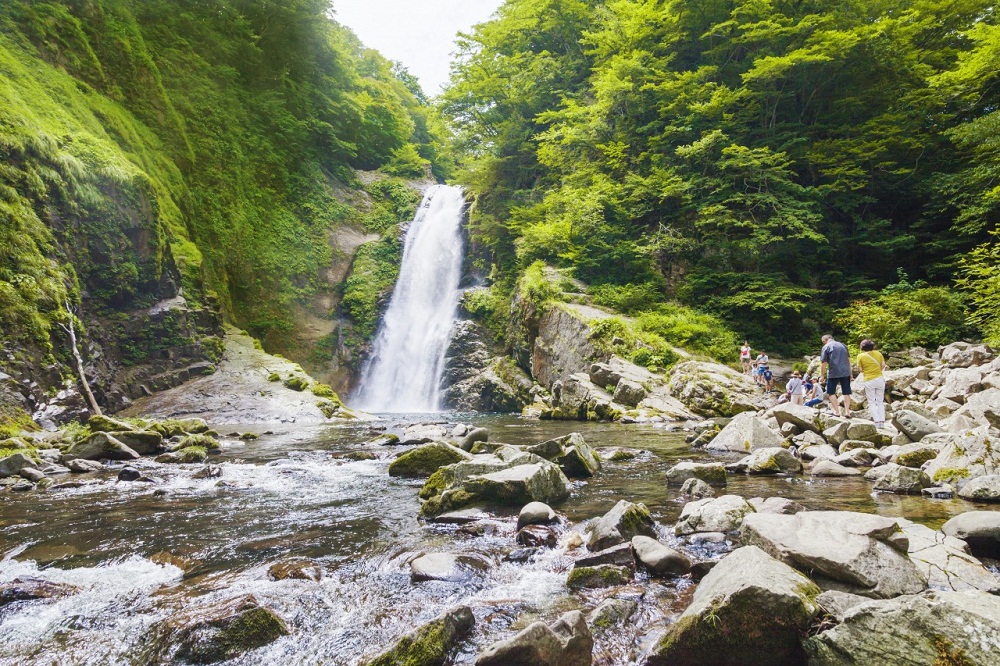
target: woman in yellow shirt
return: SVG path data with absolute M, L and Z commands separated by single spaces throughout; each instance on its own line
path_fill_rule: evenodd
M 883 355 L 874 349 L 874 343 L 869 339 L 864 339 L 860 345 L 861 352 L 858 356 L 857 363 L 864 380 L 864 392 L 869 405 L 869 411 L 876 427 L 880 428 L 884 426 L 885 418 L 885 405 L 884 401 L 885 383 L 883 372 L 886 364 Z

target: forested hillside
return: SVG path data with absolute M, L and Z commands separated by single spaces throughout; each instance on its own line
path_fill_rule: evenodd
M 293 332 L 295 308 L 322 292 L 337 297 L 333 265 L 359 243 L 387 232 L 390 249 L 396 241 L 394 225 L 409 216 L 415 203 L 399 178 L 358 180 L 355 170 L 380 169 L 386 177 L 444 177 L 448 160 L 441 152 L 439 123 L 412 77 L 361 43 L 331 18 L 329 0 L 90 0 L 68 1 L 7 0 L 0 5 L 0 343 L 4 351 L 0 367 L 33 388 L 3 388 L 8 415 L 21 414 L 58 390 L 73 368 L 65 326 L 73 316 L 90 372 L 98 373 L 176 353 L 190 360 L 213 356 L 218 346 L 218 312 L 276 348 Z M 361 330 L 368 329 L 379 285 L 352 285 Z M 180 318 L 146 310 L 181 289 L 192 312 Z M 351 243 L 337 239 L 341 229 L 351 229 Z M 333 342 L 313 351 L 322 358 Z
M 656 304 L 676 301 L 713 315 L 753 343 L 787 351 L 815 347 L 818 333 L 833 326 L 852 335 L 877 335 L 887 347 L 938 343 L 980 331 L 1000 342 L 998 247 L 1000 152 L 1000 33 L 993 4 L 982 0 L 781 1 L 771 0 L 508 0 L 493 19 L 465 36 L 442 107 L 457 125 L 466 158 L 464 177 L 477 197 L 472 222 L 484 267 L 492 273 L 492 314 L 501 316 L 518 276 L 536 260 L 561 266 L 587 282 L 596 302 L 628 312 L 674 312 Z

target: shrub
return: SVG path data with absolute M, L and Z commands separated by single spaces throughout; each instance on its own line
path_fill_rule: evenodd
M 663 304 L 654 310 L 641 314 L 637 321 L 640 330 L 658 335 L 668 343 L 685 349 L 692 352 L 707 355 L 718 360 L 727 361 L 735 354 L 739 344 L 738 336 L 718 318 L 679 304 Z
M 617 311 L 629 314 L 650 309 L 663 300 L 663 296 L 656 284 L 652 283 L 617 285 L 607 284 L 591 287 L 588 291 L 593 297 L 595 304 L 611 308 Z
M 871 338 L 884 350 L 891 351 L 909 348 L 914 346 L 935 347 L 969 335 L 972 331 L 966 320 L 966 303 L 962 293 L 943 287 L 927 287 L 918 285 L 903 289 L 895 285 L 868 301 L 859 300 L 838 311 L 834 321 L 846 331 L 848 341 L 855 344 L 862 338 Z
M 968 292 L 972 307 L 972 312 L 969 318 L 971 323 L 980 327 L 986 341 L 993 346 L 1000 346 L 1000 230 L 993 232 L 994 242 L 982 245 L 973 250 L 961 263 L 961 277 L 956 282 Z
M 546 266 L 543 261 L 536 261 L 527 267 L 518 282 L 518 291 L 522 297 L 537 306 L 541 306 L 551 300 L 561 300 L 561 292 L 549 279 L 545 274 Z

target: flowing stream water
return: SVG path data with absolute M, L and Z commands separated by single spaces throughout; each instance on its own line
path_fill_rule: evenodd
M 626 626 L 596 633 L 595 664 L 632 664 L 643 644 L 688 604 L 690 580 L 649 579 L 640 572 L 635 584 L 624 589 L 571 592 L 564 584 L 575 553 L 558 547 L 523 565 L 503 559 L 515 546 L 515 512 L 499 512 L 472 527 L 418 522 L 420 481 L 390 478 L 386 468 L 399 450 L 365 443 L 375 434 L 370 425 L 349 426 L 269 426 L 276 431 L 248 444 L 227 436 L 216 460 L 224 472 L 221 479 L 194 479 L 200 465 L 161 465 L 142 459 L 137 465 L 160 483 L 116 482 L 116 470 L 71 478 L 86 485 L 43 493 L 0 494 L 0 583 L 26 575 L 77 586 L 77 592 L 61 599 L 10 603 L 0 609 L 0 664 L 138 664 L 151 626 L 178 610 L 250 593 L 287 620 L 292 634 L 229 662 L 233 664 L 356 664 L 377 654 L 409 630 L 459 603 L 471 606 L 477 625 L 456 660 L 472 664 L 478 651 L 539 619 L 551 621 L 569 609 L 591 610 L 610 594 L 635 600 L 640 608 Z M 527 421 L 515 416 L 441 415 L 490 429 L 492 440 L 524 445 L 579 430 L 594 447 L 629 447 L 637 452 L 633 460 L 607 461 L 601 475 L 573 485 L 571 498 L 556 508 L 567 518 L 560 529 L 581 531 L 584 520 L 603 514 L 621 498 L 645 502 L 662 526 L 660 538 L 701 558 L 719 558 L 722 553 L 689 545 L 668 531 L 684 504 L 678 489 L 664 484 L 664 471 L 681 459 L 729 460 L 688 446 L 681 434 L 643 425 Z M 843 509 L 904 516 L 935 526 L 969 506 L 960 500 L 930 501 L 917 497 L 873 494 L 864 480 L 734 476 L 725 492 L 747 496 L 785 496 L 813 509 Z M 416 553 L 438 551 L 478 555 L 491 564 L 485 572 L 460 583 L 410 581 L 408 562 Z M 293 556 L 314 559 L 324 570 L 322 581 L 269 580 L 268 567 Z M 154 563 L 149 557 L 164 550 L 193 561 L 186 573 L 173 566 Z M 390 416 L 381 423 L 397 434 L 408 423 L 428 416 Z M 376 454 L 378 459 L 353 461 L 343 456 L 358 450 Z
M 440 383 L 447 349 L 455 319 L 464 254 L 461 227 L 465 204 L 462 188 L 438 185 L 428 191 L 407 232 L 399 277 L 373 346 L 373 353 L 363 369 L 361 383 L 351 405 L 370 412 L 433 412 L 439 408 Z

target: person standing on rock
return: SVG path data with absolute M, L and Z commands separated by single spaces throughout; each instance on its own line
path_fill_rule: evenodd
M 740 358 L 744 374 L 750 374 L 752 352 L 751 347 L 746 339 L 740 351 Z
M 858 355 L 857 362 L 860 372 L 860 376 L 864 381 L 864 389 L 872 419 L 878 428 L 884 427 L 885 421 L 885 404 L 884 400 L 885 382 L 883 371 L 886 366 L 883 355 L 875 350 L 873 340 L 865 339 L 860 344 L 861 353 Z
M 798 371 L 794 371 L 791 378 L 786 385 L 786 391 L 792 404 L 803 405 L 805 401 L 804 387 L 804 383 L 799 372 Z
M 840 387 L 843 397 L 843 416 L 851 418 L 851 382 L 853 373 L 849 353 L 845 345 L 835 340 L 832 335 L 827 334 L 822 337 L 823 346 L 820 357 L 821 362 L 820 375 L 820 382 L 826 377 L 826 391 L 829 397 L 833 413 L 838 416 L 842 416 L 840 403 L 837 394 L 837 388 Z

